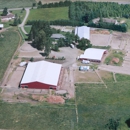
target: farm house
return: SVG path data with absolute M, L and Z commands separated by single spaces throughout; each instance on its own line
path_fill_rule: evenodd
M 20 87 L 25 88 L 30 88 L 34 89 L 32 88 L 39 89 L 56 89 L 58 85 L 61 71 L 62 67 L 62 65 L 54 63 L 44 61 L 40 61 L 38 62 L 29 62 L 26 69 L 20 84 Z
M 85 50 L 84 54 L 82 54 L 77 58 L 80 60 L 88 60 L 94 62 L 101 62 L 104 55 L 105 54 L 107 53 L 107 50 L 101 49 L 91 48 L 89 48 Z
M 84 26 L 80 26 L 82 27 L 76 27 L 75 30 L 75 35 L 78 35 L 81 40 L 82 38 L 90 40 L 90 27 Z

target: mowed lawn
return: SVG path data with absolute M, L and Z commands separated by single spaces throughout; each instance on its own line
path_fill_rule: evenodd
M 22 130 L 77 130 L 77 126 L 76 119 L 75 109 L 55 107 L 47 107 L 42 104 L 40 105 L 33 105 L 22 103 L 23 104 L 18 103 L 16 104 L 12 104 L 4 103 L 0 102 L 0 107 L 1 105 L 0 112 L 0 128 L 3 129 Z
M 119 82 L 115 83 L 107 83 L 107 87 L 109 88 L 102 87 L 104 86 L 101 84 L 80 84 L 76 89 L 76 96 L 78 108 L 78 112 L 79 120 L 78 126 L 79 130 L 107 130 L 109 129 L 104 126 L 109 123 L 109 119 L 120 119 L 119 128 L 119 129 L 124 130 L 128 130 L 128 128 L 125 122 L 126 120 L 130 118 L 130 109 L 129 111 L 130 105 L 130 100 L 129 102 L 130 96 L 130 88 L 129 86 L 130 82 L 128 83 L 124 83 Z
M 8 65 L 11 59 L 11 58 L 13 55 L 19 43 L 19 38 L 20 40 L 18 33 L 14 31 L 8 30 L 10 31 L 7 31 L 0 33 L 0 82 Z
M 26 7 L 30 7 L 33 5 L 31 4 L 35 2 L 35 0 L 0 0 L 0 9 L 3 9 L 4 7 L 11 8 Z
M 67 21 L 68 17 L 68 7 L 59 7 L 57 8 L 49 8 L 35 9 L 30 10 L 30 12 L 28 20 L 40 20 L 51 21 L 61 19 L 66 19 Z

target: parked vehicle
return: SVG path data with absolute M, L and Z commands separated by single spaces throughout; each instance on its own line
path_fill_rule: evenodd
M 72 44 L 70 44 L 71 48 L 72 48 L 76 47 Z
M 80 66 L 79 69 L 81 71 L 88 71 L 90 68 L 90 66 Z
M 87 64 L 91 63 L 90 62 L 89 60 L 82 60 L 82 63 Z

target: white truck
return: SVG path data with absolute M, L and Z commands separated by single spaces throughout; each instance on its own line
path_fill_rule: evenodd
M 82 63 L 85 64 L 89 64 L 91 62 L 88 60 L 82 60 Z

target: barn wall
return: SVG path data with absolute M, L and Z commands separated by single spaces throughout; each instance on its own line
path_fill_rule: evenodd
M 47 84 L 45 84 L 38 82 L 33 82 L 31 83 L 21 84 L 20 87 L 25 88 L 27 86 L 29 87 L 27 88 L 36 89 L 50 89 L 50 87 L 54 89 L 56 89 L 56 86 Z
M 98 60 L 94 60 L 85 58 L 80 58 L 81 62 L 83 60 L 89 60 L 91 62 L 99 62 L 100 63 L 102 61 Z

